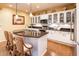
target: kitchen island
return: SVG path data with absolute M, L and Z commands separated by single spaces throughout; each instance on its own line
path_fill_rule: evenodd
M 19 30 L 21 31 L 16 31 L 12 32 L 16 35 L 14 36 L 19 36 L 24 38 L 24 42 L 27 43 L 31 43 L 29 44 L 33 45 L 32 52 L 32 56 L 40 56 L 44 55 L 44 54 L 47 50 L 47 32 L 40 31 L 30 30 Z

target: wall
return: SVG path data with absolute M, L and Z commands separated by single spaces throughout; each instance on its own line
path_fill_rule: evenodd
M 26 27 L 27 29 L 27 27 L 30 23 L 29 17 L 28 14 L 24 13 L 19 11 L 18 14 L 24 16 L 25 16 L 25 24 L 23 25 L 13 25 L 12 22 L 12 15 L 15 14 L 15 11 L 11 9 L 7 8 L 1 8 L 0 11 L 0 41 L 4 40 L 4 39 L 3 35 L 4 36 L 3 32 L 4 30 L 11 31 L 18 29 L 24 29 Z

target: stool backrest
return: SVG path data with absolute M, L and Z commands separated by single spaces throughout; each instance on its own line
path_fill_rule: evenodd
M 11 47 L 13 44 L 13 38 L 14 40 L 12 33 L 10 32 L 8 32 L 9 36 L 9 40 Z
M 7 41 L 9 41 L 9 35 L 8 31 L 4 31 L 4 34 Z
M 19 37 L 16 37 L 16 46 L 17 52 L 18 50 L 21 54 L 22 56 L 24 53 L 24 49 L 23 42 L 23 38 Z

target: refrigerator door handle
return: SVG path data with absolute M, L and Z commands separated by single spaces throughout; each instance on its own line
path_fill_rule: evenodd
M 75 41 L 74 41 L 78 46 L 79 44 L 79 42 Z

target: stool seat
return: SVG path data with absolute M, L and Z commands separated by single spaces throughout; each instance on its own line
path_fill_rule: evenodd
M 31 54 L 32 45 L 28 43 L 25 43 L 25 46 L 24 46 L 24 51 L 28 51 L 26 52 L 28 56 L 30 56 L 33 55 Z M 25 46 L 27 46 L 25 47 Z M 27 48 L 26 48 L 27 47 Z
M 27 49 L 24 45 L 24 51 L 28 51 L 28 47 Z
M 26 47 L 30 49 L 31 47 L 32 49 L 32 45 L 28 43 L 25 43 Z

